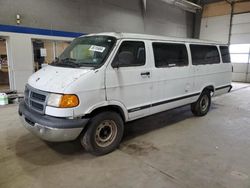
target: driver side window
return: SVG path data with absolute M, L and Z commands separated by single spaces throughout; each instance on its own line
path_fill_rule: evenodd
M 121 67 L 136 66 L 140 66 L 145 65 L 146 54 L 145 53 L 145 46 L 144 42 L 138 41 L 123 41 L 118 51 L 114 60 L 114 63 L 118 63 L 120 68 Z

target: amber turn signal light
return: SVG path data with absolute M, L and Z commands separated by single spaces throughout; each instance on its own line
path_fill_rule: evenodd
M 62 96 L 59 107 L 62 108 L 70 108 L 75 107 L 79 105 L 79 100 L 77 96 L 75 95 L 66 94 Z

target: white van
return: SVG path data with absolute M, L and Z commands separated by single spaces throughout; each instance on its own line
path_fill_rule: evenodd
M 67 49 L 51 64 L 34 73 L 29 79 L 25 91 L 25 100 L 19 105 L 19 114 L 26 128 L 41 138 L 48 141 L 69 141 L 79 138 L 84 148 L 95 155 L 102 155 L 110 152 L 117 148 L 122 138 L 124 129 L 124 123 L 133 120 L 170 109 L 189 104 L 194 115 L 202 116 L 208 113 L 212 96 L 229 92 L 231 88 L 232 67 L 227 45 L 213 42 L 190 39 L 123 33 L 100 33 L 87 35 L 75 39 Z

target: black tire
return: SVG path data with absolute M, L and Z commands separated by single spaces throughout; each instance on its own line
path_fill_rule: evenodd
M 88 127 L 85 133 L 80 136 L 80 140 L 82 145 L 86 150 L 92 154 L 97 156 L 106 154 L 111 152 L 115 150 L 119 145 L 123 136 L 124 129 L 124 125 L 123 121 L 121 117 L 118 113 L 110 111 L 106 111 L 108 112 L 102 112 L 94 116 L 90 121 L 88 125 Z
M 209 110 L 211 103 L 211 96 L 210 94 L 211 92 L 207 90 L 206 90 L 202 92 L 199 98 L 196 102 L 191 104 L 191 109 L 192 113 L 196 116 L 203 116 L 207 114 Z

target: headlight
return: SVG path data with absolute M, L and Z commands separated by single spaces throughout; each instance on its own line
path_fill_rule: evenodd
M 79 100 L 77 96 L 76 95 L 66 94 L 65 95 L 59 94 L 50 94 L 47 102 L 47 105 L 50 106 L 62 108 L 68 108 L 75 107 L 79 105 Z
M 50 94 L 48 99 L 47 104 L 48 106 L 59 107 L 60 105 L 61 99 L 63 95 L 59 94 Z

